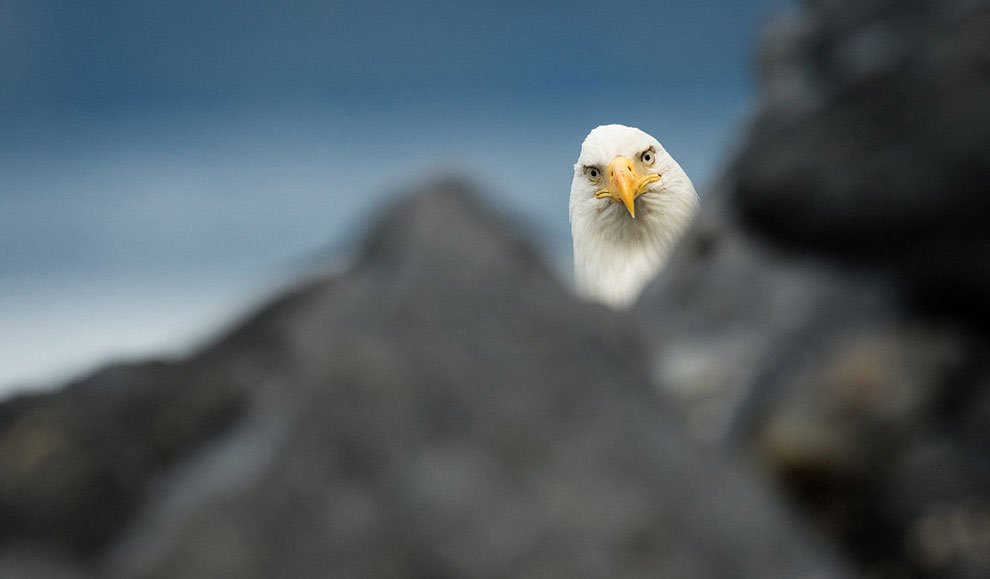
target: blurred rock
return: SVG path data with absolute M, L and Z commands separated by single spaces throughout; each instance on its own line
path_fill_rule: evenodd
M 985 179 L 990 170 L 990 6 L 982 0 L 922 0 L 903 2 L 884 0 L 812 2 L 812 8 L 770 27 L 761 55 L 764 89 L 759 113 L 747 143 L 731 167 L 733 197 L 746 224 L 783 242 L 835 253 L 911 277 L 911 297 L 945 309 L 981 305 L 990 288 L 990 231 L 985 224 L 990 205 Z M 953 297 L 951 304 L 942 299 L 948 291 Z
M 990 293 L 990 232 L 985 224 L 990 195 L 990 1 L 816 1 L 770 26 L 761 53 L 763 91 L 758 116 L 716 191 L 707 197 L 701 219 L 668 270 L 645 294 L 637 308 L 652 345 L 657 389 L 680 409 L 695 434 L 741 450 L 779 480 L 813 520 L 855 558 L 867 577 L 990 577 L 990 321 L 982 304 Z
M 296 577 L 845 577 L 841 560 L 809 535 L 766 486 L 718 452 L 692 441 L 652 392 L 645 353 L 628 319 L 573 298 L 505 225 L 480 209 L 460 185 L 442 184 L 396 208 L 371 234 L 356 267 L 345 275 L 314 281 L 273 304 L 238 329 L 188 360 L 111 368 L 54 393 L 16 399 L 0 406 L 0 568 L 7 577 Z

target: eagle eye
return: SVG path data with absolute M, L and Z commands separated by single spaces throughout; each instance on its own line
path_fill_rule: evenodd
M 596 183 L 601 180 L 601 172 L 598 168 L 593 166 L 585 167 L 585 172 L 588 178 L 591 182 Z
M 655 164 L 656 158 L 656 154 L 652 147 L 641 153 L 640 159 L 644 166 L 651 166 Z

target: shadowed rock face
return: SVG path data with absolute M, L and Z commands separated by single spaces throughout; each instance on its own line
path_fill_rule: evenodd
M 577 302 L 503 223 L 485 213 L 457 184 L 440 184 L 400 206 L 372 231 L 356 268 L 340 277 L 316 280 L 278 301 L 188 361 L 111 368 L 52 394 L 20 398 L 1 406 L 0 443 L 4 468 L 0 475 L 0 568 L 4 577 L 53 576 L 147 577 L 674 577 L 775 576 L 842 577 L 841 563 L 808 536 L 764 486 L 726 458 L 692 441 L 658 402 L 651 387 L 644 352 L 626 320 L 596 305 Z
M 846 259 L 871 260 L 913 278 L 913 296 L 946 308 L 981 303 L 990 289 L 990 231 L 985 224 L 990 207 L 986 178 L 990 171 L 990 12 L 987 2 L 976 0 L 909 1 L 868 0 L 813 3 L 818 8 L 780 22 L 769 31 L 760 54 L 763 74 L 761 107 L 749 140 L 730 171 L 734 199 L 746 224 L 783 242 L 839 253 Z M 956 302 L 948 306 L 940 300 L 950 291 Z
M 990 1 L 898 2 L 869 0 L 817 2 L 769 27 L 761 53 L 763 90 L 758 114 L 743 146 L 715 192 L 707 197 L 701 220 L 664 276 L 647 291 L 637 308 L 654 345 L 653 365 L 660 392 L 679 407 L 696 434 L 747 454 L 783 483 L 814 521 L 850 553 L 871 577 L 984 577 L 990 575 L 990 324 L 983 306 L 990 287 L 990 231 L 985 224 L 990 195 Z

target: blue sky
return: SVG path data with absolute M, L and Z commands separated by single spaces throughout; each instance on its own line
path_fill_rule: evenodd
M 752 94 L 751 48 L 768 16 L 791 4 L 781 0 L 729 2 L 385 2 L 138 1 L 92 2 L 5 0 L 0 3 L 0 261 L 0 389 L 46 384 L 114 359 L 185 351 L 299 275 L 314 256 L 328 255 L 345 264 L 357 233 L 410 185 L 441 172 L 472 176 L 492 203 L 518 219 L 566 279 L 568 251 L 567 197 L 572 166 L 584 135 L 597 124 L 616 122 L 638 126 L 658 137 L 704 191 L 735 139 Z
M 114 113 L 122 109 L 155 107 L 304 106 L 372 99 L 387 106 L 409 100 L 420 101 L 478 99 L 495 103 L 508 99 L 566 98 L 570 95 L 613 100 L 618 86 L 634 94 L 671 90 L 686 98 L 738 97 L 748 78 L 746 63 L 755 29 L 769 12 L 785 3 L 777 1 L 611 2 L 494 2 L 478 0 L 435 2 L 345 0 L 333 2 L 306 0 L 278 3 L 261 0 L 73 2 L 69 1 L 5 0 L 0 18 L 5 105 Z

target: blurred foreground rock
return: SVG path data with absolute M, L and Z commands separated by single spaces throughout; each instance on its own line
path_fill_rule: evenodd
M 578 302 L 503 224 L 489 216 L 459 187 L 448 183 L 403 204 L 375 228 L 356 267 L 343 276 L 316 281 L 285 297 L 190 360 L 110 368 L 53 394 L 22 397 L 0 406 L 0 577 L 16 577 L 728 577 L 843 577 L 842 563 L 804 529 L 761 482 L 719 454 L 693 441 L 657 401 L 639 340 L 626 321 L 601 307 Z
M 638 306 L 654 345 L 654 371 L 661 393 L 679 406 L 696 435 L 743 451 L 784 484 L 808 515 L 855 559 L 869 577 L 990 577 L 990 324 L 985 303 L 990 292 L 990 194 L 990 2 L 963 0 L 902 2 L 836 0 L 816 3 L 771 25 L 762 49 L 763 89 L 760 111 L 746 140 L 674 264 L 649 290 Z

